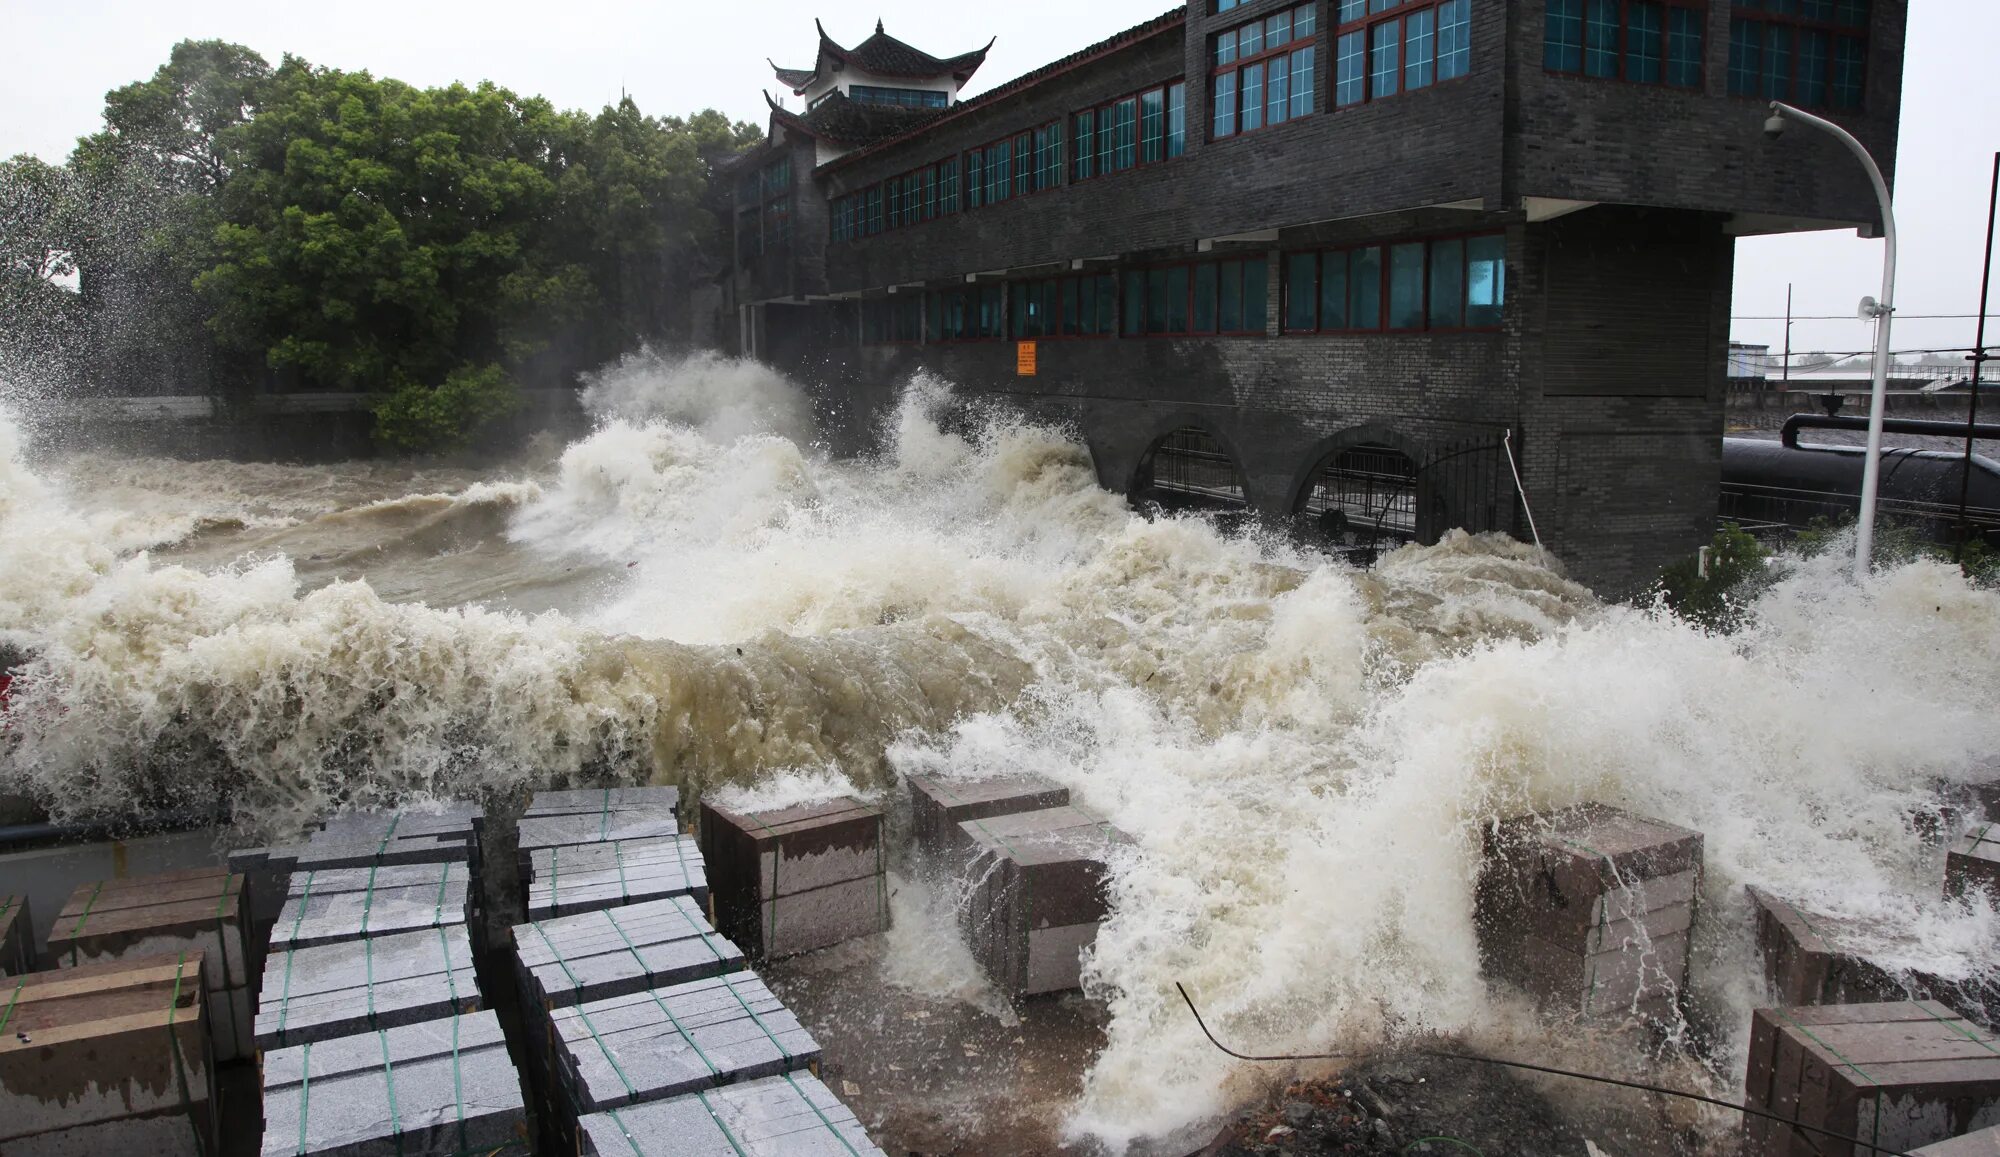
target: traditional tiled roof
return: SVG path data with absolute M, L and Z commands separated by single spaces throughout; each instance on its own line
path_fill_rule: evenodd
M 869 142 L 868 147 L 845 155 L 820 167 L 823 171 L 846 164 L 874 150 L 905 139 L 942 122 L 990 105 L 1095 59 L 1123 49 L 1185 23 L 1187 11 L 1183 5 L 1140 24 L 944 110 L 924 110 L 921 118 L 907 125 L 897 134 Z
M 783 68 L 770 61 L 778 80 L 798 94 L 802 93 L 817 79 L 829 61 L 841 66 L 850 66 L 878 76 L 907 79 L 935 79 L 950 76 L 962 85 L 967 82 L 984 62 L 993 42 L 978 50 L 948 58 L 935 57 L 887 34 L 880 20 L 873 35 L 851 49 L 841 46 L 828 35 L 822 24 L 816 21 L 820 42 L 814 68 L 809 70 Z
M 934 111 L 855 102 L 839 91 L 829 94 L 803 115 L 784 108 L 765 93 L 774 120 L 808 136 L 840 145 L 860 146 L 900 134 L 915 124 L 930 118 Z

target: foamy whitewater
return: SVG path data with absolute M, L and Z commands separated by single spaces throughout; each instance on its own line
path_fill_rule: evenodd
M 1908 964 L 1959 975 L 1996 959 L 2000 917 L 1940 900 L 1941 851 L 1911 836 L 1905 816 L 1936 804 L 1936 781 L 1991 777 L 2000 742 L 2000 593 L 1972 589 L 1953 568 L 1918 563 L 1851 586 L 1838 560 L 1792 561 L 1741 634 L 1711 637 L 1652 610 L 1603 604 L 1522 543 L 1464 536 L 1391 555 L 1370 573 L 1191 518 L 1145 521 L 1097 486 L 1087 454 L 1062 433 L 987 414 L 968 437 L 945 432 L 946 384 L 913 382 L 876 461 L 834 461 L 812 445 L 807 399 L 768 370 L 746 363 L 637 357 L 591 386 L 597 430 L 557 455 L 482 474 L 366 465 L 296 468 L 86 456 L 34 460 L 15 419 L 0 416 L 0 634 L 38 654 L 18 688 L 0 783 L 66 816 L 228 802 L 246 829 L 274 829 L 338 806 L 614 774 L 773 803 L 858 791 L 893 800 L 900 775 L 1040 771 L 1135 837 L 1114 873 L 1117 913 L 1103 928 L 1087 979 L 1112 1019 L 1069 1131 L 1117 1146 L 1195 1126 L 1253 1093 L 1255 1081 L 1203 1041 L 1173 987 L 1184 982 L 1224 1039 L 1265 1053 L 1365 1045 L 1414 1030 L 1454 1030 L 1515 1055 L 1574 1058 L 1589 1042 L 1545 1036 L 1479 979 L 1471 902 L 1482 824 L 1498 816 L 1598 799 L 1706 833 L 1705 905 L 1696 938 L 1697 1017 L 1734 1040 L 1762 995 L 1742 886 L 1755 882 L 1821 908 L 1922 930 Z M 991 1003 L 920 890 L 903 887 L 886 967 L 898 983 Z M 1705 1070 L 1671 1074 L 1730 1096 L 1741 1074 L 1740 1038 Z

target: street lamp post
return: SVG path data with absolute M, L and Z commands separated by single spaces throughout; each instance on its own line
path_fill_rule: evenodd
M 1853 574 L 1857 582 L 1865 581 L 1871 569 L 1886 401 L 1897 256 L 1897 234 L 1890 192 L 1881 170 L 1863 144 L 1849 132 L 1833 122 L 1781 102 L 1773 101 L 1764 131 L 1774 139 L 1783 133 L 1787 121 L 1797 121 L 1822 130 L 1838 138 L 1863 163 L 1880 201 L 1885 243 L 1884 275 L 1880 299 L 1863 299 L 1860 316 L 1874 319 L 1877 325 L 1870 415 Z

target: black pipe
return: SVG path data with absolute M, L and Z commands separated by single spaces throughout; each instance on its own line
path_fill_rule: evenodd
M 224 820 L 218 813 L 206 811 L 176 811 L 142 819 L 130 817 L 65 824 L 42 822 L 0 826 L 0 850 L 20 850 L 23 846 L 30 847 L 66 843 L 87 842 L 190 831 L 218 825 Z
M 1906 434 L 1987 439 L 2000 439 L 2000 425 L 1976 423 L 1969 425 L 1956 422 L 1923 419 L 1889 418 L 1884 421 L 1884 432 Z M 1784 424 L 1781 437 L 1783 445 L 1792 449 L 1798 449 L 1798 432 L 1803 429 L 1834 429 L 1867 431 L 1870 419 L 1859 416 L 1822 416 L 1807 414 L 1795 414 Z

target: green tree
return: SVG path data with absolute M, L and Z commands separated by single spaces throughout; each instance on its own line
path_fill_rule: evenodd
M 0 378 L 19 388 L 60 388 L 74 379 L 85 318 L 81 303 L 65 282 L 77 271 L 73 252 L 76 212 L 75 184 L 69 170 L 49 165 L 32 156 L 23 155 L 0 163 Z
M 1660 590 L 1664 604 L 1680 617 L 1711 631 L 1732 631 L 1741 625 L 1756 594 L 1769 584 L 1769 553 L 1756 539 L 1735 523 L 1727 523 L 1716 533 L 1709 547 L 1705 574 L 1699 556 L 1670 565 L 1662 574 Z

